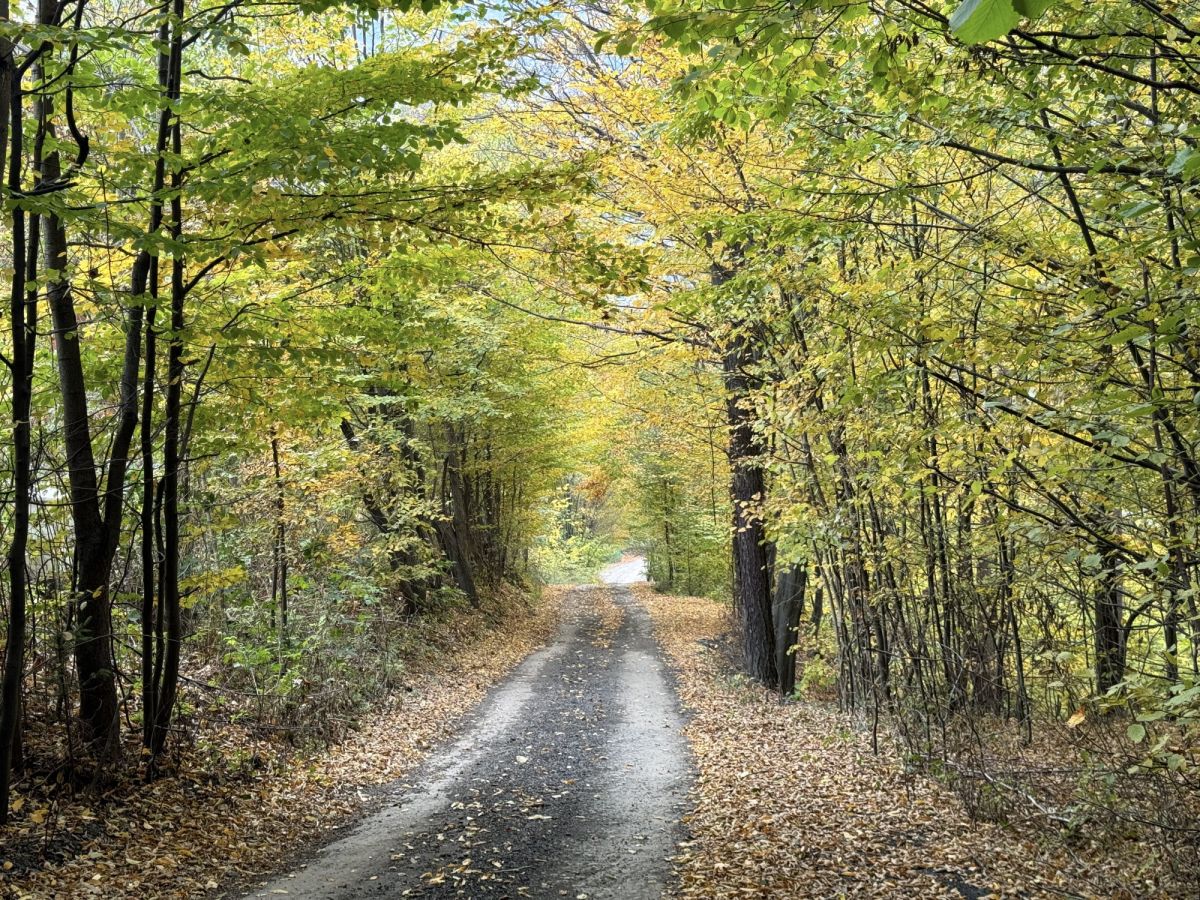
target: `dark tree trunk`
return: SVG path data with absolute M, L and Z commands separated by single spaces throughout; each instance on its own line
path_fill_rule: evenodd
M 446 456 L 444 468 L 446 482 L 449 490 L 449 521 L 440 523 L 439 528 L 443 548 L 452 564 L 456 581 L 473 605 L 478 606 L 480 601 L 474 577 L 473 566 L 477 556 L 474 545 L 467 485 L 462 473 L 463 445 L 466 440 L 457 440 L 451 430 L 452 449 Z
M 105 758 L 119 754 L 117 697 L 113 658 L 111 603 L 108 581 L 120 534 L 129 448 L 137 421 L 137 377 L 140 354 L 141 310 L 136 304 L 129 309 L 116 429 L 112 438 L 104 492 L 100 491 L 92 440 L 86 384 L 82 364 L 79 327 L 70 280 L 67 273 L 68 247 L 65 223 L 52 212 L 44 217 L 43 244 L 47 303 L 52 313 L 54 345 L 57 353 L 63 426 L 75 544 L 75 579 L 72 601 L 75 640 L 74 655 L 79 679 L 80 717 L 93 750 Z M 56 183 L 62 176 L 59 150 L 55 147 L 42 160 L 39 174 L 44 183 Z M 79 150 L 74 166 L 81 165 L 88 153 L 87 141 L 77 130 L 71 117 L 71 93 L 68 85 L 65 102 L 70 130 Z M 43 99 L 44 134 L 52 141 L 55 137 L 50 99 Z M 76 28 L 84 9 L 81 3 L 76 9 Z M 43 15 L 54 4 L 43 4 Z
M 180 522 L 179 499 L 180 444 L 184 366 L 183 356 L 184 306 L 186 294 L 183 259 L 177 250 L 171 264 L 171 338 L 168 349 L 163 460 L 163 476 L 161 484 L 165 551 L 162 566 L 162 592 L 159 601 L 164 611 L 166 642 L 161 681 L 158 685 L 157 709 L 151 747 L 152 760 L 157 760 L 165 746 L 178 689 L 182 634 L 180 585 Z M 182 0 L 174 0 L 171 51 L 170 91 L 173 98 L 179 95 L 182 50 L 181 23 L 184 10 Z M 182 238 L 182 177 L 177 170 L 171 177 L 171 237 L 177 244 Z M 172 151 L 177 160 L 181 155 L 181 124 L 176 116 L 172 128 Z
M 275 523 L 273 547 L 272 596 L 272 624 L 274 625 L 276 609 L 279 615 L 278 641 L 281 649 L 286 649 L 288 642 L 288 564 L 286 548 L 285 493 L 280 458 L 277 431 L 272 428 L 271 449 L 275 488 Z
M 453 578 L 461 591 L 469 598 L 473 605 L 478 605 L 479 597 L 470 563 L 458 539 L 457 533 L 452 522 L 440 518 L 435 525 L 444 556 L 450 561 Z
M 742 325 L 737 324 L 723 356 L 723 366 L 726 395 L 727 423 L 729 427 L 728 452 L 731 470 L 732 540 L 734 579 L 734 604 L 738 617 L 744 667 L 753 678 L 772 688 L 778 684 L 773 625 L 771 574 L 769 570 L 765 525 L 760 511 L 766 495 L 765 474 L 761 464 L 762 448 L 753 427 L 753 413 L 750 396 L 758 378 L 750 371 L 757 362 L 757 350 L 741 331 Z
M 14 206 L 11 216 L 12 265 L 10 315 L 11 336 L 13 500 L 12 536 L 7 555 L 10 605 L 2 686 L 0 690 L 0 826 L 8 822 L 10 781 L 16 743 L 19 739 L 20 706 L 23 677 L 26 622 L 26 554 L 29 528 L 31 459 L 30 444 L 31 377 L 34 348 L 34 332 L 31 326 L 36 316 L 36 292 L 32 304 L 26 305 L 26 282 L 34 276 L 26 270 L 28 255 L 25 228 L 25 213 Z M 20 87 L 12 72 L 11 45 L 7 45 L 8 53 L 0 61 L 0 87 L 7 101 L 5 116 L 11 111 L 12 124 L 5 134 L 13 139 L 8 182 L 11 194 L 20 189 L 22 133 L 22 108 Z M 31 221 L 33 255 L 36 262 L 36 229 Z M 8 20 L 8 5 L 4 2 L 0 17 Z
M 156 581 L 159 563 L 155 542 L 156 485 L 152 428 L 156 359 L 155 307 L 152 303 L 145 315 L 145 355 L 140 443 L 142 458 L 142 485 L 143 493 L 140 514 L 141 536 L 142 590 L 141 619 L 143 747 L 151 748 L 157 700 L 155 677 L 155 653 Z M 151 283 L 151 297 L 157 301 L 158 261 L 147 258 Z
M 131 294 L 135 302 L 148 293 L 150 300 L 144 315 L 144 356 L 140 440 L 143 494 L 140 515 L 142 577 L 143 581 L 141 619 L 143 747 L 152 748 L 158 704 L 157 680 L 159 667 L 155 652 L 158 614 L 156 584 L 161 561 L 156 544 L 157 483 L 154 470 L 153 419 L 157 363 L 157 332 L 155 328 L 160 279 L 160 258 L 142 250 L 135 261 L 131 281 Z M 169 25 L 165 18 L 159 28 L 158 81 L 163 103 L 159 116 L 155 147 L 156 154 L 151 197 L 159 198 L 166 183 L 166 152 L 169 146 L 171 115 L 169 104 L 170 72 Z M 163 203 L 156 198 L 151 205 L 148 233 L 156 233 L 162 227 Z
M 824 583 L 820 568 L 825 564 L 817 562 L 817 574 L 813 578 L 813 600 L 811 608 L 810 621 L 814 642 L 819 636 L 824 614 Z
M 1095 674 L 1098 693 L 1103 694 L 1123 680 L 1125 673 L 1126 651 L 1123 624 L 1123 605 L 1115 554 L 1110 552 L 1103 555 L 1105 568 L 1096 587 L 1094 607 L 1095 655 Z
M 105 757 L 117 753 L 118 706 L 113 662 L 113 642 L 108 582 L 116 543 L 112 531 L 119 529 L 120 508 L 109 511 L 118 518 L 108 522 L 102 519 L 79 342 L 79 330 L 70 284 L 66 277 L 67 241 L 63 221 L 52 215 L 47 217 L 45 232 L 45 259 L 48 278 L 47 299 L 52 313 L 59 370 L 66 447 L 76 545 L 75 550 L 76 586 L 73 602 L 75 646 L 74 653 L 79 680 L 80 714 L 89 743 Z M 53 153 L 43 166 L 43 179 L 59 178 L 59 165 Z M 123 492 L 123 484 L 112 483 L 110 474 L 109 492 Z M 124 466 L 119 472 L 123 482 Z
M 779 683 L 779 693 L 789 695 L 795 690 L 796 658 L 793 650 L 797 642 L 799 621 L 802 615 L 808 579 L 807 564 L 791 565 L 777 572 L 773 609 L 776 667 Z

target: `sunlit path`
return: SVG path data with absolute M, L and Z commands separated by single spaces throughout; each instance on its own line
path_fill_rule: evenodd
M 625 558 L 604 568 L 599 575 L 600 581 L 606 584 L 617 585 L 638 583 L 647 581 L 647 569 L 646 560 L 638 555 Z

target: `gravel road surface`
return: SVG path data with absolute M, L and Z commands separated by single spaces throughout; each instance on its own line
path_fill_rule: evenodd
M 434 754 L 395 791 L 394 799 L 300 868 L 251 892 L 251 897 L 350 898 L 388 897 L 573 898 L 636 900 L 660 897 L 669 873 L 691 772 L 677 701 L 648 617 L 624 584 L 645 578 L 642 560 L 624 560 L 604 573 L 605 586 L 576 588 L 566 598 L 562 625 L 554 642 L 525 660 L 471 717 L 458 740 Z

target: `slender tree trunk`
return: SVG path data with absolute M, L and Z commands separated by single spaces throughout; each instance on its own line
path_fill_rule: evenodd
M 180 586 L 180 536 L 179 486 L 181 422 L 184 369 L 183 355 L 184 307 L 186 293 L 184 261 L 180 251 L 176 250 L 171 262 L 171 338 L 168 349 L 163 458 L 162 498 L 164 541 L 161 604 L 164 611 L 166 643 L 151 750 L 152 759 L 157 760 L 165 746 L 178 689 L 182 633 Z M 171 47 L 170 94 L 178 98 L 181 76 L 183 0 L 173 0 L 173 17 Z M 170 225 L 172 239 L 178 245 L 183 240 L 182 175 L 177 169 L 171 175 Z M 181 158 L 181 123 L 176 115 L 172 125 L 172 152 L 176 159 Z
M 273 567 L 272 590 L 273 610 L 277 604 L 279 615 L 279 629 L 278 640 L 281 651 L 288 647 L 288 565 L 286 549 L 285 499 L 284 484 L 280 460 L 278 435 L 276 430 L 272 428 L 271 445 L 272 460 L 275 485 L 275 510 L 276 518 L 274 534 Z
M 150 265 L 152 303 L 145 314 L 145 355 L 140 443 L 142 460 L 142 499 L 140 512 L 142 583 L 141 619 L 143 747 L 151 747 L 157 703 L 157 694 L 154 674 L 155 662 L 155 648 L 156 588 L 158 564 L 155 541 L 155 525 L 156 481 L 154 468 L 153 423 L 156 359 L 155 303 L 157 298 L 158 263 L 156 258 Z
M 160 258 L 142 250 L 135 261 L 131 282 L 131 293 L 135 302 L 148 293 L 150 301 L 144 316 L 144 359 L 140 440 L 143 494 L 140 515 L 143 592 L 141 615 L 143 745 L 148 749 L 152 746 L 158 705 L 156 638 L 157 604 L 157 585 L 160 560 L 155 541 L 157 497 L 153 439 L 153 419 L 157 366 L 157 332 L 155 325 L 160 288 Z M 148 233 L 156 233 L 161 227 L 163 219 L 163 204 L 160 198 L 166 183 L 166 155 L 171 135 L 169 26 L 165 15 L 159 27 L 158 82 L 161 100 L 155 147 L 156 154 L 151 196 L 155 198 L 151 205 Z
M 463 447 L 466 438 L 456 438 L 452 428 L 450 434 L 451 449 L 446 456 L 444 468 L 450 503 L 449 520 L 439 527 L 444 549 L 452 564 L 456 581 L 473 605 L 477 607 L 480 601 L 474 577 L 473 566 L 477 556 L 472 538 L 473 532 L 471 524 L 469 492 L 468 484 L 463 474 Z
M 117 694 L 114 667 L 111 600 L 108 583 L 121 529 L 125 480 L 130 444 L 137 420 L 137 374 L 140 351 L 140 309 L 135 305 L 129 312 L 116 430 L 112 436 L 104 493 L 100 492 L 92 441 L 87 389 L 83 370 L 79 326 L 68 267 L 68 246 L 65 222 L 55 213 L 46 213 L 42 228 L 47 303 L 51 312 L 59 375 L 61 407 L 75 543 L 72 606 L 75 633 L 74 656 L 79 679 L 80 715 L 88 741 L 103 758 L 119 755 Z M 88 156 L 88 139 L 80 133 L 73 118 L 71 76 L 79 50 L 73 47 L 67 69 L 64 107 L 69 130 L 78 152 L 72 168 L 79 168 Z M 49 151 L 41 161 L 39 175 L 43 184 L 61 184 L 62 174 L 59 145 L 48 142 Z M 43 0 L 38 19 L 45 24 L 57 24 L 62 7 L 48 0 Z M 42 100 L 43 133 L 51 141 L 55 140 L 52 103 L 48 97 Z M 81 26 L 84 3 L 76 5 L 74 27 Z
M 36 306 L 26 310 L 27 253 L 24 212 L 14 206 L 11 213 L 11 258 L 13 266 L 10 300 L 12 405 L 13 497 L 12 535 L 7 554 L 10 606 L 2 686 L 0 690 L 0 825 L 7 823 L 14 746 L 18 738 L 24 663 L 26 612 L 26 556 L 29 525 L 31 464 L 30 459 L 31 366 L 34 350 L 34 336 L 27 323 L 27 315 L 33 317 Z M 19 81 L 14 77 L 11 45 L 6 41 L 6 52 L 0 64 L 0 88 L 5 96 L 4 112 L 11 115 L 11 126 L 5 129 L 5 136 L 13 139 L 7 179 L 10 193 L 20 189 L 22 156 L 22 97 Z M 0 9 L 0 19 L 8 20 L 8 6 L 6 1 Z
M 1113 551 L 1109 550 L 1102 555 L 1104 569 L 1099 578 L 1095 591 L 1094 613 L 1095 651 L 1095 667 L 1097 692 L 1103 694 L 1124 679 L 1126 663 L 1124 633 L 1122 625 L 1123 607 L 1119 574 L 1117 570 L 1118 561 Z
M 87 740 L 104 756 L 117 754 L 118 705 L 113 660 L 111 604 L 108 582 L 116 546 L 101 514 L 80 346 L 79 329 L 67 268 L 67 240 L 64 222 L 52 213 L 45 218 L 44 253 L 47 278 L 47 300 L 52 314 L 60 380 L 65 439 L 76 544 L 75 553 L 76 582 L 73 603 L 75 627 L 74 655 L 79 679 L 80 717 L 87 730 Z M 56 181 L 61 175 L 57 151 L 49 153 L 42 166 L 42 181 Z M 109 483 L 105 489 L 120 492 L 123 486 Z

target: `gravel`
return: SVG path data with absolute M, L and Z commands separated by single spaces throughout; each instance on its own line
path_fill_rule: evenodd
M 380 897 L 574 898 L 636 900 L 661 897 L 669 876 L 692 770 L 678 700 L 647 614 L 624 585 L 615 582 L 606 587 L 574 589 L 565 601 L 562 625 L 553 643 L 532 655 L 486 699 L 455 742 L 434 754 L 415 774 L 394 788 L 394 800 L 297 870 L 251 892 L 254 897 L 349 898 Z M 618 582 L 639 578 L 642 568 L 639 560 L 605 576 Z

